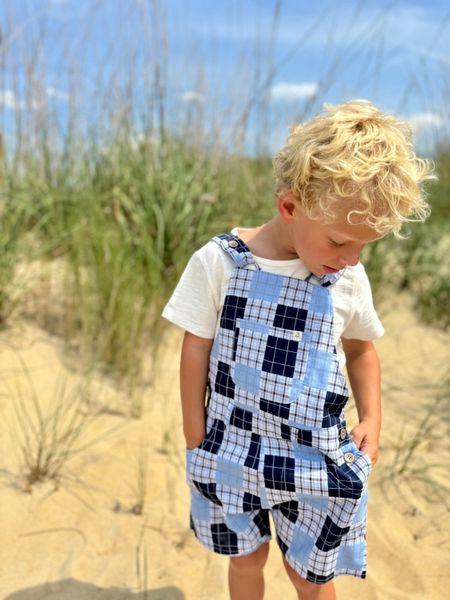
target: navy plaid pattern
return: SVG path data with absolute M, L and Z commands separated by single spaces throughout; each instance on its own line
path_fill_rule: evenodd
M 199 447 L 187 453 L 187 479 L 192 491 L 192 526 L 197 536 L 208 548 L 223 554 L 243 554 L 253 551 L 269 536 L 266 511 L 271 512 L 276 528 L 277 541 L 287 560 L 302 576 L 317 583 L 328 581 L 336 574 L 346 572 L 362 577 L 365 569 L 364 512 L 361 508 L 371 466 L 370 459 L 357 448 L 345 431 L 344 407 L 348 397 L 346 381 L 338 363 L 333 334 L 333 309 L 329 287 L 341 274 L 301 280 L 261 271 L 250 251 L 238 237 L 225 233 L 213 239 L 232 259 L 236 267 L 231 275 L 210 359 L 207 435 Z M 359 556 L 357 565 L 354 561 L 355 552 Z
M 261 508 L 259 498 L 247 494 L 247 511 L 240 514 L 225 514 L 220 506 L 210 500 L 203 494 L 194 489 L 191 498 L 191 512 L 190 525 L 199 541 L 207 548 L 217 553 L 230 556 L 247 554 L 253 552 L 271 539 L 270 514 L 274 523 L 277 542 L 288 563 L 304 578 L 314 583 L 324 583 L 339 575 L 350 575 L 362 578 L 366 578 L 366 547 L 365 543 L 367 492 L 358 503 L 358 510 L 353 512 L 348 525 L 342 527 L 339 523 L 339 515 L 343 513 L 341 504 L 348 501 L 307 496 L 276 505 L 270 510 Z

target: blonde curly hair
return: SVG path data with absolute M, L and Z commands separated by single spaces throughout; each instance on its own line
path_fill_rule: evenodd
M 292 127 L 286 144 L 275 156 L 273 161 L 276 179 L 276 194 L 292 192 L 310 218 L 324 218 L 328 222 L 334 222 L 344 208 L 349 222 L 365 223 L 381 234 L 393 231 L 399 238 L 401 226 L 407 221 L 424 221 L 429 213 L 423 186 L 423 182 L 435 178 L 432 162 L 417 157 L 411 142 L 411 130 L 408 124 L 381 112 L 367 100 L 352 100 L 340 105 L 325 105 L 324 111 L 307 123 Z

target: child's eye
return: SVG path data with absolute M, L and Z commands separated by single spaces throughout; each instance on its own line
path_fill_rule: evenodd
M 335 241 L 331 239 L 329 240 L 332 246 L 337 247 L 341 247 L 345 245 L 344 243 L 340 243 Z

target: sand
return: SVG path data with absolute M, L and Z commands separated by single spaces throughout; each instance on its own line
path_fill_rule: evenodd
M 68 353 L 61 341 L 28 321 L 18 320 L 0 335 L 0 599 L 11 600 L 178 600 L 227 599 L 227 559 L 205 552 L 188 529 L 188 491 L 184 481 L 184 451 L 178 395 L 178 361 L 181 332 L 173 327 L 166 331 L 156 367 L 155 383 L 136 391 L 132 400 L 107 378 L 97 373 L 88 379 L 82 373 L 77 355 Z M 381 309 L 387 333 L 377 344 L 383 367 L 383 403 L 384 419 L 380 458 L 371 476 L 368 537 L 369 567 L 366 581 L 341 576 L 336 582 L 339 599 L 385 600 L 446 598 L 450 572 L 450 526 L 446 502 L 449 458 L 448 431 L 444 421 L 446 398 L 436 405 L 436 398 L 443 394 L 442 381 L 448 375 L 450 334 L 417 323 L 407 296 L 397 296 Z M 41 408 L 44 420 L 57 407 L 63 382 L 73 395 L 69 400 L 73 415 L 84 427 L 57 479 L 29 485 L 24 478 L 25 468 L 20 463 L 23 429 L 28 421 L 30 441 L 37 426 L 36 401 Z M 294 599 L 296 595 L 283 570 L 279 550 L 273 542 L 266 572 L 266 599 Z M 137 402 L 143 408 L 140 419 L 129 416 Z M 355 423 L 355 410 L 351 405 L 346 415 L 351 425 Z M 22 405 L 29 419 L 16 416 Z M 64 419 L 59 417 L 57 428 L 62 432 Z

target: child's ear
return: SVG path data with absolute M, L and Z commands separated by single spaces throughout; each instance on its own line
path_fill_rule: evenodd
M 279 213 L 284 222 L 290 223 L 294 220 L 296 212 L 299 210 L 298 202 L 292 192 L 286 192 L 279 195 L 277 199 L 277 205 Z

